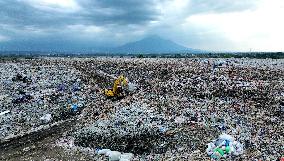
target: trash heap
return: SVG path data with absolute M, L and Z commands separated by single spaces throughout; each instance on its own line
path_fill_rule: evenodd
M 131 97 L 123 98 L 127 102 L 131 102 L 135 101 L 147 104 L 149 109 L 166 115 L 170 122 L 179 126 L 170 128 L 170 131 L 176 131 L 171 138 L 167 138 L 168 142 L 176 143 L 175 146 L 170 146 L 172 151 L 164 153 L 161 157 L 171 159 L 178 155 L 177 160 L 185 157 L 190 160 L 205 160 L 209 158 L 206 153 L 204 147 L 213 139 L 224 133 L 231 135 L 243 145 L 245 150 L 243 154 L 235 157 L 240 160 L 249 160 L 252 158 L 264 160 L 275 160 L 283 154 L 283 134 L 284 125 L 282 119 L 283 108 L 281 104 L 284 99 L 284 69 L 284 60 L 228 59 L 166 59 L 156 58 L 150 59 L 114 58 L 103 58 L 90 59 L 82 67 L 91 72 L 98 70 L 102 71 L 111 75 L 118 75 L 123 74 L 133 83 L 137 84 L 138 90 Z M 101 108 L 107 110 L 117 103 L 105 102 Z M 190 156 L 195 150 L 200 152 Z M 86 118 L 91 121 L 94 117 Z M 180 152 L 176 149 L 185 149 Z M 159 154 L 150 154 L 155 157 Z
M 222 158 L 230 158 L 243 154 L 243 146 L 240 142 L 236 141 L 235 140 L 232 136 L 226 134 L 222 134 L 217 138 L 219 139 L 214 140 L 210 143 L 209 143 L 207 148 L 206 151 L 207 153 L 212 159 L 217 160 L 221 159 Z
M 66 109 L 68 105 L 74 106 L 82 106 L 83 102 L 82 98 L 83 96 L 84 84 L 80 79 L 80 73 L 77 71 L 71 68 L 64 62 L 60 62 L 49 60 L 48 61 L 42 60 L 35 60 L 22 60 L 15 62 L 0 63 L 0 71 L 1 75 L 0 80 L 0 124 L 0 139 L 4 139 L 6 137 L 25 133 L 26 132 L 43 124 L 45 124 L 63 119 L 62 114 Z M 75 97 L 77 101 L 73 101 Z M 77 111 L 80 107 L 76 107 Z
M 61 109 L 73 111 L 76 118 L 75 132 L 70 135 L 75 137 L 75 144 L 89 148 L 108 149 L 122 153 L 133 153 L 138 160 L 209 160 L 211 155 L 228 160 L 276 160 L 284 154 L 283 122 L 284 100 L 284 60 L 228 59 L 163 59 L 159 58 L 145 59 L 98 57 L 100 58 L 49 58 L 0 63 L 0 76 L 0 134 L 2 138 L 11 134 L 16 134 L 42 124 L 64 119 Z M 109 76 L 118 76 L 123 74 L 135 85 L 136 89 L 132 94 L 120 100 L 108 100 L 102 93 L 103 89 L 112 85 L 113 81 Z M 213 140 L 211 147 L 222 145 L 219 136 L 222 132 L 233 137 L 230 149 L 236 148 L 239 142 L 243 147 L 243 153 L 238 154 L 232 150 L 227 153 L 225 149 L 215 151 L 211 149 L 210 156 L 206 152 L 207 144 Z M 83 107 L 85 107 L 80 115 L 76 115 Z
M 133 103 L 128 106 L 124 107 L 118 107 L 114 113 L 109 114 L 107 118 L 102 118 L 97 120 L 90 126 L 79 130 L 74 134 L 75 140 L 75 144 L 83 146 L 90 146 L 94 148 L 106 148 L 119 151 L 126 152 L 131 152 L 137 154 L 153 152 L 153 151 L 158 152 L 167 147 L 160 147 L 165 140 L 164 134 L 168 126 L 168 122 L 166 119 L 165 115 L 152 111 L 148 109 L 146 104 L 137 103 Z
M 131 161 L 134 157 L 135 156 L 131 153 L 123 153 L 116 151 L 112 151 L 109 149 L 100 149 L 102 150 L 98 150 L 97 154 L 102 155 L 104 155 L 108 157 L 109 159 L 109 161 Z

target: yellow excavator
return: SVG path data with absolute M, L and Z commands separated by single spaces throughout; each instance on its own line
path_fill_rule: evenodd
M 125 96 L 126 89 L 128 88 L 128 82 L 126 78 L 122 75 L 120 75 L 114 82 L 114 84 L 112 88 L 107 89 L 106 88 L 104 92 L 107 97 L 121 97 Z

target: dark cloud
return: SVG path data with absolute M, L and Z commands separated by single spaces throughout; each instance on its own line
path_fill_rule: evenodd
M 4 0 L 0 0 L 0 4 L 1 8 L 0 13 L 0 23 L 6 23 L 13 24 L 17 26 L 32 26 L 44 28 L 53 27 L 59 27 L 67 25 L 77 24 L 96 25 L 104 25 L 113 24 L 117 25 L 138 24 L 144 24 L 148 22 L 156 19 L 159 13 L 155 9 L 154 3 L 148 0 L 144 1 L 124 0 L 108 0 L 104 1 L 94 0 L 86 0 L 78 1 L 78 4 L 82 7 L 82 11 L 77 12 L 73 13 L 68 13 L 42 10 L 38 8 L 33 7 L 27 3 L 23 1 L 11 0 L 8 1 Z
M 54 24 L 61 25 L 59 24 L 63 21 L 60 21 L 60 16 L 56 15 L 55 13 L 45 12 L 34 8 L 26 3 L 22 2 L 24 1 L 10 0 L 11 1 L 0 0 L 1 9 L 0 12 L 0 23 L 5 24 L 11 24 L 16 27 L 35 26 L 39 27 L 43 27 L 48 26 Z
M 135 0 L 107 0 L 103 1 L 97 0 L 83 0 L 79 2 L 86 11 L 81 16 L 86 18 L 90 21 L 94 22 L 97 24 L 118 24 L 122 25 L 129 24 L 144 24 L 150 21 L 155 20 L 158 18 L 159 14 L 160 13 L 156 10 L 154 1 L 148 0 L 139 1 Z
M 101 26 L 110 25 L 127 25 L 131 24 L 138 25 L 143 25 L 155 20 L 158 20 L 160 13 L 156 6 L 157 3 L 162 2 L 161 0 L 145 0 L 141 1 L 133 0 L 80 0 L 75 1 L 81 6 L 81 11 L 70 13 L 43 10 L 35 7 L 24 1 L 14 0 L 0 0 L 0 4 L 1 8 L 0 13 L 0 24 L 11 24 L 23 28 L 30 26 L 41 28 L 59 28 L 64 27 L 67 25 L 79 24 L 84 25 L 97 25 Z M 211 1 L 205 0 L 191 0 L 188 9 L 189 14 L 208 12 L 225 12 L 252 8 L 254 6 L 255 0 L 240 1 L 222 0 Z
M 108 46 L 121 44 L 130 41 L 140 39 L 149 34 L 158 34 L 169 39 L 173 39 L 179 43 L 194 44 L 198 45 L 205 41 L 197 34 L 200 30 L 200 27 L 194 27 L 190 25 L 185 29 L 181 29 L 182 24 L 185 22 L 187 17 L 197 14 L 235 12 L 254 9 L 259 0 L 240 0 L 236 1 L 230 0 L 187 0 L 181 1 L 180 4 L 185 4 L 181 10 L 175 8 L 175 0 L 74 0 L 78 6 L 78 10 L 65 11 L 63 6 L 50 5 L 46 8 L 35 5 L 41 0 L 0 0 L 0 49 L 6 46 L 6 48 L 32 49 L 37 50 L 42 48 L 49 49 L 71 48 L 75 46 L 78 49 L 83 46 L 90 48 L 96 45 L 108 44 Z M 220 38 L 226 40 L 222 36 L 214 35 L 216 39 Z M 207 40 L 216 40 L 209 37 Z M 96 33 L 96 26 L 98 30 Z

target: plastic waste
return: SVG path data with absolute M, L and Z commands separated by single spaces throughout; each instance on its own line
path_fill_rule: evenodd
M 243 152 L 243 146 L 240 142 L 234 141 L 233 144 L 234 151 L 231 152 L 235 155 L 239 155 L 243 154 L 244 150 Z
M 179 117 L 175 118 L 175 123 L 180 124 L 184 123 L 185 122 L 185 118 L 183 117 Z
M 166 127 L 161 127 L 163 126 L 159 127 L 159 131 L 162 133 L 164 133 L 168 130 L 167 129 Z
M 136 89 L 137 88 L 136 85 L 130 82 L 128 84 L 128 91 L 130 92 L 134 92 Z
M 78 105 L 76 104 L 72 104 L 71 109 L 73 112 L 79 111 L 78 110 Z
M 65 85 L 64 84 L 60 84 L 58 87 L 58 91 L 65 91 Z
M 121 153 L 117 151 L 109 151 L 106 153 L 106 157 L 107 155 L 109 157 L 109 161 L 119 161 L 121 156 Z
M 135 154 L 129 153 L 124 153 L 120 156 L 120 160 L 118 161 L 131 161 L 133 159 L 134 155 Z
M 132 160 L 128 159 L 120 158 L 119 161 L 130 161 Z
M 233 137 L 230 135 L 226 134 L 222 134 L 217 138 L 219 139 L 214 140 L 210 143 L 207 146 L 206 153 L 212 157 L 210 158 L 217 160 L 223 158 L 225 158 L 230 155 L 239 155 L 243 154 L 243 148 L 242 144 L 237 141 L 235 141 Z
M 49 123 L 52 119 L 52 115 L 50 114 L 45 114 L 44 116 L 40 117 L 40 120 L 44 123 Z
M 107 155 L 105 154 L 111 151 L 112 150 L 108 149 L 100 149 L 102 150 L 98 150 L 97 154 L 102 155 Z
M 11 111 L 7 110 L 2 112 L 1 111 L 0 116 L 10 113 L 10 112 Z
M 80 89 L 80 85 L 78 83 L 74 83 L 72 89 L 73 92 L 79 91 Z

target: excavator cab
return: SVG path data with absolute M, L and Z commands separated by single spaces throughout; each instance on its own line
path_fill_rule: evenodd
M 125 95 L 125 91 L 128 87 L 128 82 L 126 78 L 122 75 L 120 75 L 114 82 L 114 84 L 112 88 L 107 89 L 106 88 L 104 92 L 107 97 L 121 97 Z

